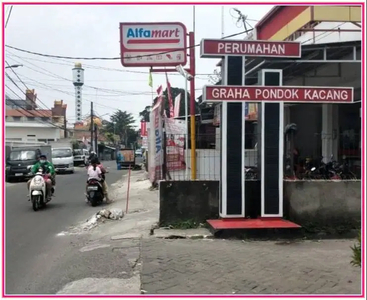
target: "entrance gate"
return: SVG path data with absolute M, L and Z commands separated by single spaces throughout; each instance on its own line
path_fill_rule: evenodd
M 284 87 L 282 70 L 272 69 L 263 69 L 258 74 L 258 86 L 245 86 L 245 63 L 246 57 L 278 57 L 297 58 L 301 57 L 301 44 L 296 42 L 251 41 L 235 40 L 220 40 L 204 39 L 201 43 L 201 57 L 222 58 L 222 86 L 205 86 L 203 90 L 203 102 L 221 103 L 221 144 L 219 210 L 220 220 L 208 220 L 209 224 L 215 229 L 266 228 L 295 228 L 300 226 L 291 222 L 283 220 L 283 179 L 284 125 L 284 103 L 353 103 L 353 88 L 343 87 L 312 87 L 296 86 Z M 260 173 L 261 189 L 260 200 L 245 191 L 245 124 L 244 107 L 245 102 L 259 103 L 258 120 L 260 139 L 258 143 L 258 169 Z M 247 219 L 245 208 L 250 204 L 255 207 L 257 201 L 261 201 L 261 214 L 256 220 Z

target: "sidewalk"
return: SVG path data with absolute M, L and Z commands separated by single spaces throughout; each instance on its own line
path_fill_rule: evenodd
M 158 223 L 159 211 L 158 191 L 149 191 L 150 183 L 144 171 L 132 171 L 131 175 L 130 196 L 128 212 L 120 221 L 106 220 L 88 232 L 88 240 L 79 251 L 81 256 L 99 255 L 115 270 L 102 275 L 106 280 L 99 281 L 101 275 L 96 278 L 86 278 L 72 282 L 62 290 L 60 294 L 91 292 L 111 294 L 134 294 L 140 292 L 147 294 L 359 294 L 361 290 L 361 269 L 350 265 L 352 251 L 350 247 L 356 241 L 348 240 L 332 240 L 314 241 L 300 240 L 287 242 L 283 241 L 256 241 L 222 240 L 209 238 L 201 239 L 197 236 L 206 236 L 206 228 L 186 230 L 185 234 L 193 235 L 195 239 L 186 238 L 180 239 L 179 230 L 157 230 L 151 235 L 151 228 Z M 115 208 L 125 211 L 127 194 L 127 176 L 111 187 L 111 198 L 117 200 L 113 203 L 99 208 L 111 210 Z M 170 235 L 174 236 L 178 239 L 165 239 Z
M 357 294 L 361 293 L 361 269 L 349 265 L 352 253 L 350 247 L 354 241 L 346 240 L 339 240 L 280 242 L 221 240 L 208 239 L 204 240 L 179 239 L 173 240 L 152 238 L 143 240 L 142 247 L 142 272 L 141 276 L 142 288 L 148 294 Z

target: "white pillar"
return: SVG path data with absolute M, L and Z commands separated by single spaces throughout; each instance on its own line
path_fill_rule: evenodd
M 322 153 L 324 164 L 330 161 L 332 154 L 336 160 L 337 156 L 337 125 L 338 121 L 336 116 L 338 111 L 336 105 L 330 104 L 322 104 L 322 131 L 321 135 L 322 145 Z M 332 120 L 336 119 L 336 121 Z
M 332 106 L 332 116 L 333 134 L 332 153 L 333 155 L 335 160 L 338 161 L 339 157 L 338 158 L 339 144 L 339 138 L 340 134 L 339 129 L 339 104 L 335 104 L 333 105 Z

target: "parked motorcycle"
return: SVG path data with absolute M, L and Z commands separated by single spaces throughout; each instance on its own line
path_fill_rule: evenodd
M 29 197 L 32 204 L 32 207 L 34 211 L 38 211 L 38 210 L 46 205 L 49 201 L 47 195 L 46 181 L 50 178 L 50 174 L 44 174 L 42 169 L 41 167 L 33 178 L 32 178 L 29 189 Z M 52 194 L 54 190 L 54 188 L 53 187 L 52 190 Z
M 87 188 L 87 199 L 90 204 L 94 207 L 103 202 L 104 196 L 101 182 L 95 179 L 91 179 L 88 181 Z
M 357 176 L 350 170 L 349 165 L 345 156 L 343 156 L 343 163 L 336 166 L 335 167 L 336 170 L 341 179 L 348 180 L 353 180 L 357 179 Z
M 251 168 L 245 168 L 245 179 L 248 180 L 253 180 L 257 179 L 257 169 L 255 168 L 249 167 Z

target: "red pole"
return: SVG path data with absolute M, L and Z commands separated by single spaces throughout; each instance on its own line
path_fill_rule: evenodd
M 127 215 L 128 211 L 129 198 L 130 182 L 131 170 L 131 166 L 129 164 L 128 180 L 127 193 L 126 208 L 125 212 Z
M 196 139 L 195 135 L 196 131 L 195 127 L 195 77 L 196 73 L 195 66 L 195 33 L 190 31 L 189 36 L 189 41 L 190 49 L 189 53 L 190 59 L 190 74 L 194 77 L 190 82 L 190 107 L 191 139 L 191 180 L 196 180 Z

